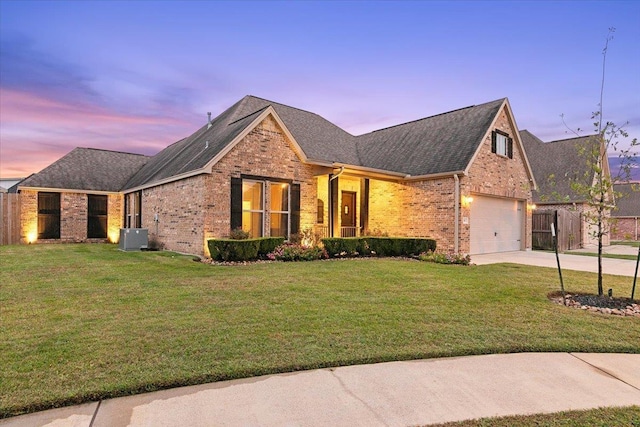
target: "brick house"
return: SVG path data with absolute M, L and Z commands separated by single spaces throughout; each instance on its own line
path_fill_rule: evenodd
M 586 158 L 582 151 L 589 151 L 592 143 L 594 149 L 604 153 L 604 142 L 592 135 L 559 140 L 545 143 L 527 130 L 521 130 L 520 134 L 523 145 L 530 161 L 538 188 L 533 191 L 533 201 L 539 210 L 564 210 L 570 214 L 565 217 L 575 221 L 575 226 L 567 227 L 577 230 L 575 245 L 569 249 L 596 244 L 598 239 L 594 237 L 595 227 L 585 220 L 584 213 L 593 210 L 583 194 L 577 194 L 570 184 L 574 181 L 586 186 L 594 183 L 597 175 L 589 166 Z M 604 173 L 607 179 L 611 180 L 608 158 L 606 154 L 601 156 L 604 160 Z M 610 245 L 610 236 L 608 231 L 603 237 L 603 245 Z M 609 198 L 614 199 L 612 193 Z
M 23 199 L 23 240 L 30 240 L 29 231 L 37 228 L 41 220 L 36 201 L 42 193 L 59 192 L 78 201 L 61 203 L 57 211 L 62 225 L 59 239 L 84 240 L 89 237 L 82 230 L 87 223 L 87 207 L 82 195 L 107 193 L 109 234 L 112 241 L 111 227 L 143 227 L 169 250 L 206 255 L 206 239 L 227 236 L 232 229 L 242 228 L 254 236 L 290 236 L 303 230 L 311 230 L 323 236 L 355 236 L 365 233 L 382 232 L 392 236 L 421 236 L 435 238 L 439 248 L 449 252 L 473 254 L 527 249 L 531 247 L 531 203 L 535 181 L 507 98 L 449 112 L 357 136 L 352 135 L 316 114 L 248 95 L 192 134 L 150 157 L 118 153 L 119 158 L 105 159 L 102 168 L 107 170 L 120 165 L 118 179 L 101 178 L 110 184 L 97 190 L 83 184 L 95 171 L 74 169 L 75 150 L 18 187 L 31 196 Z M 54 166 L 74 172 L 87 179 L 64 189 L 47 180 L 49 168 Z M 94 154 L 100 150 L 76 149 Z M 74 231 L 65 221 L 77 225 Z
M 613 210 L 612 215 L 614 220 L 614 224 L 611 236 L 611 240 L 640 240 L 640 183 L 636 182 L 634 183 L 618 184 L 614 186 L 614 191 L 620 196 L 616 198 L 616 209 Z

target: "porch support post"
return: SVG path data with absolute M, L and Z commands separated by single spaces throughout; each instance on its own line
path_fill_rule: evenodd
M 338 176 L 334 176 L 333 174 L 329 174 L 328 186 L 329 202 L 328 212 L 329 214 L 329 237 L 334 237 L 336 234 L 335 230 L 339 223 L 338 216 L 338 212 L 339 208 L 338 203 Z
M 369 178 L 362 178 L 360 182 L 360 229 L 361 235 L 368 230 L 369 203 Z

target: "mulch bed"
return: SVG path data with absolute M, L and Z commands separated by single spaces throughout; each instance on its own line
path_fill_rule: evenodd
M 588 294 L 577 294 L 565 293 L 566 306 L 587 311 L 611 315 L 640 317 L 640 305 L 637 301 L 633 304 L 630 298 L 618 298 Z M 563 304 L 562 295 L 558 290 L 549 295 L 550 300 L 559 304 Z

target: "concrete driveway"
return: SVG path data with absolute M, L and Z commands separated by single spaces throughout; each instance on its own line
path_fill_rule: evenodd
M 473 264 L 480 265 L 502 263 L 513 263 L 553 268 L 557 268 L 555 253 L 542 251 L 515 251 L 515 252 L 475 255 L 470 258 Z M 560 254 L 559 256 L 562 269 L 584 271 L 597 273 L 598 269 L 597 257 L 569 254 Z M 633 277 L 635 273 L 636 261 L 606 258 L 602 259 L 604 273 L 609 274 Z M 612 253 L 637 255 L 638 248 L 628 246 L 616 245 L 605 248 Z M 588 248 L 581 251 L 584 252 L 597 252 L 597 248 Z

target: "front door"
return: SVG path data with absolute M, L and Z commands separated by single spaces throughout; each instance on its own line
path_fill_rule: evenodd
M 356 230 L 356 214 L 355 210 L 356 196 L 356 192 L 342 191 L 341 220 L 341 237 L 354 237 L 357 235 Z

